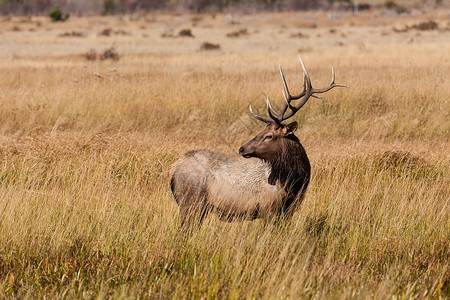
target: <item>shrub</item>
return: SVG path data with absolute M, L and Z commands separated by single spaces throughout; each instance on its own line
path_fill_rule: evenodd
M 241 29 L 240 30 L 231 32 L 226 35 L 228 37 L 233 37 L 231 38 L 237 37 L 244 36 L 248 35 L 248 30 L 245 28 Z
M 97 58 L 97 54 L 95 50 L 96 49 L 90 49 L 88 53 L 83 54 L 83 57 L 90 61 L 98 59 Z
M 112 45 L 112 47 L 105 49 L 103 53 L 100 55 L 100 59 L 103 60 L 110 59 L 115 61 L 119 60 L 119 55 L 116 51 L 114 47 Z
M 50 17 L 53 22 L 63 22 L 67 20 L 70 16 L 71 15 L 67 13 L 63 13 L 59 8 L 55 7 L 50 10 L 47 15 Z
M 193 35 L 191 30 L 189 29 L 182 29 L 181 31 L 180 29 L 178 36 L 181 37 L 194 37 L 194 35 Z
M 201 44 L 200 49 L 201 50 L 220 50 L 220 44 L 215 44 L 207 42 L 205 42 Z
M 58 37 L 82 37 L 85 35 L 81 32 L 75 31 L 69 31 L 58 35 Z
M 114 13 L 116 9 L 116 2 L 113 0 L 104 0 L 103 3 L 103 14 L 108 15 L 110 15 Z
M 108 48 L 103 51 L 103 53 L 97 54 L 96 50 L 94 49 L 90 49 L 89 52 L 83 54 L 82 56 L 86 59 L 90 61 L 95 61 L 97 58 L 101 60 L 105 60 L 110 59 L 116 61 L 118 61 L 120 57 L 114 46 Z
M 399 14 L 403 13 L 407 13 L 409 11 L 406 8 L 396 3 L 395 1 L 391 0 L 387 0 L 384 4 L 384 5 L 387 9 L 392 10 Z
M 108 28 L 106 28 L 102 30 L 98 35 L 101 36 L 110 36 L 112 31 L 112 29 Z

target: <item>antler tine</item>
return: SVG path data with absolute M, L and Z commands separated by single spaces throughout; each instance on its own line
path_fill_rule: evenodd
M 332 79 L 330 85 L 333 85 L 333 87 L 349 87 L 346 85 L 340 84 L 336 84 L 335 81 L 335 70 L 333 65 L 331 65 L 332 69 Z
M 271 118 L 277 123 L 281 123 L 279 115 L 273 108 L 271 105 L 270 100 L 268 95 L 267 94 L 266 100 L 266 104 L 268 109 L 268 113 Z
M 260 116 L 254 113 L 252 109 L 251 104 L 249 105 L 249 109 L 253 117 L 254 117 L 258 120 L 263 122 L 267 124 L 271 124 L 275 123 L 274 120 L 268 119 Z
M 288 88 L 283 71 L 282 70 L 281 66 L 279 67 L 282 80 L 285 93 L 288 100 L 289 101 L 296 100 L 304 96 L 306 90 L 305 85 L 305 75 L 304 73 L 304 78 L 303 91 L 301 92 L 297 95 L 291 95 Z
M 336 84 L 335 81 L 335 72 L 333 64 L 332 67 L 332 79 L 330 83 L 327 87 L 320 89 L 312 89 L 312 93 L 323 93 L 328 91 L 335 87 L 347 87 L 347 85 L 340 84 Z
M 285 78 L 283 71 L 281 66 L 279 66 L 280 74 L 282 79 L 284 90 L 285 91 L 289 98 L 291 98 L 291 96 L 289 92 L 289 91 Z
M 282 91 L 284 98 L 285 102 L 285 106 L 286 108 L 288 107 L 292 109 L 292 104 L 291 106 L 290 101 L 287 97 L 284 91 Z M 284 111 L 285 113 L 285 110 Z
M 302 59 L 300 55 L 298 55 L 302 68 L 304 75 L 304 81 L 305 89 L 304 87 L 305 92 L 307 91 L 308 87 L 311 87 L 311 82 L 310 77 Z
M 284 98 L 286 102 L 280 113 L 281 118 L 282 118 L 286 111 L 289 106 L 290 108 L 290 101 L 292 100 L 292 96 L 290 95 L 289 91 L 281 66 L 279 66 L 280 73 L 282 80 L 284 89 L 282 91 Z

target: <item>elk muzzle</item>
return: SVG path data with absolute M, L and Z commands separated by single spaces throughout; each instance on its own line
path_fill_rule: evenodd
M 249 158 L 253 156 L 252 153 L 251 153 L 245 149 L 243 145 L 242 147 L 238 148 L 240 149 L 238 150 L 240 155 L 241 155 L 245 158 Z

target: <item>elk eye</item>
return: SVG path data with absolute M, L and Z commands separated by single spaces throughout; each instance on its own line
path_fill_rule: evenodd
M 267 140 L 271 140 L 273 136 L 271 135 L 267 135 L 266 137 L 265 135 L 264 141 Z

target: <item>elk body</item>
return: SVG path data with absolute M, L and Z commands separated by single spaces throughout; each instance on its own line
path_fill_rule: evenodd
M 297 128 L 297 122 L 286 124 L 281 123 L 292 116 L 312 97 L 320 98 L 314 94 L 327 92 L 333 88 L 345 86 L 335 83 L 334 67 L 332 70 L 332 81 L 327 87 L 320 89 L 314 89 L 307 71 L 302 60 L 299 56 L 304 75 L 303 91 L 296 95 L 290 94 L 283 72 L 280 66 L 280 72 L 284 88 L 283 93 L 285 101 L 284 107 L 278 113 L 273 109 L 268 96 L 266 102 L 270 118 L 261 117 L 255 114 L 250 105 L 250 112 L 257 119 L 267 124 L 265 129 L 244 145 L 238 151 L 240 155 L 203 150 L 189 151 L 172 166 L 170 186 L 175 199 L 180 208 L 181 226 L 200 224 L 206 215 L 212 211 L 216 212 L 222 219 L 231 220 L 237 217 L 246 219 L 267 218 L 273 215 L 291 214 L 301 202 L 308 186 L 310 179 L 311 166 L 305 151 L 299 140 L 294 134 Z M 295 105 L 294 100 L 300 100 Z

